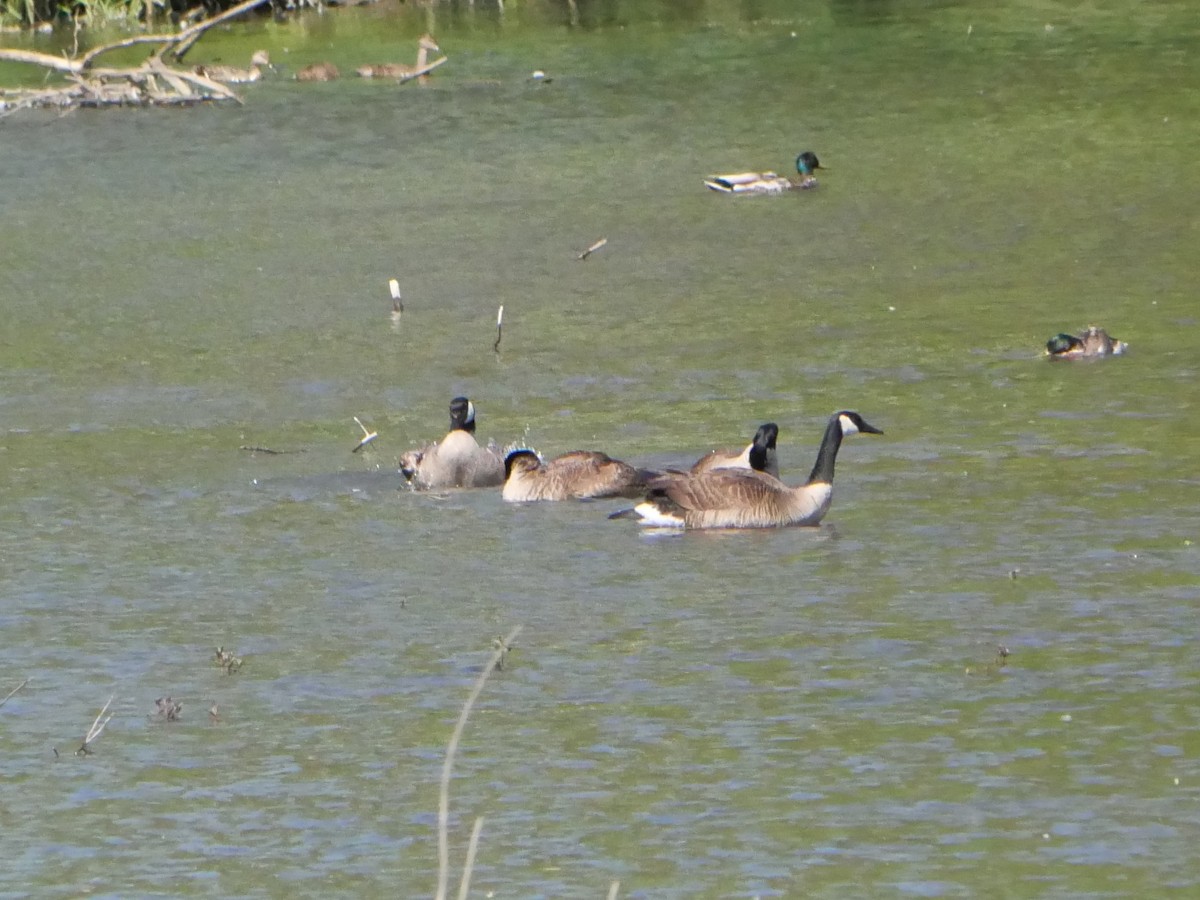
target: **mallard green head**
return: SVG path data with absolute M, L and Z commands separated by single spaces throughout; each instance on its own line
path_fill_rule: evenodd
M 1064 355 L 1078 349 L 1082 349 L 1082 342 L 1078 337 L 1064 333 L 1060 333 L 1051 338 L 1046 345 L 1047 353 L 1052 356 Z
M 812 151 L 804 151 L 797 156 L 796 163 L 796 167 L 799 174 L 803 176 L 811 176 L 814 170 L 820 167 L 818 158 Z

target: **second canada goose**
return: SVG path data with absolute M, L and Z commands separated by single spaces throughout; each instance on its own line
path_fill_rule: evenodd
M 646 474 L 599 451 L 572 451 L 544 463 L 532 450 L 520 449 L 509 453 L 505 461 L 506 477 L 502 493 L 503 500 L 511 502 L 548 501 L 640 496 L 646 489 Z
M 402 455 L 400 461 L 401 471 L 413 486 L 419 489 L 467 488 L 496 486 L 504 483 L 505 469 L 501 454 L 492 444 L 481 448 L 474 435 L 476 427 L 474 405 L 465 397 L 456 397 L 450 404 L 450 431 L 442 440 L 421 449 L 409 451 Z
M 272 68 L 267 50 L 258 50 L 253 54 L 248 68 L 224 65 L 209 65 L 201 64 L 192 67 L 194 73 L 222 83 L 247 83 L 257 81 L 262 77 L 262 68 Z
M 428 64 L 428 52 L 441 52 L 440 48 L 432 36 L 424 33 L 418 41 L 418 51 L 415 65 L 392 63 L 365 65 L 356 70 L 358 76 L 366 78 L 392 78 L 397 79 L 410 78 L 425 70 Z M 427 75 L 419 75 L 420 83 L 426 83 Z
M 1105 330 L 1094 326 L 1090 326 L 1079 336 L 1063 333 L 1056 335 L 1047 342 L 1046 349 L 1047 355 L 1054 359 L 1069 359 L 1115 355 L 1122 355 L 1127 348 L 1127 344 L 1109 336 Z
M 699 474 L 669 473 L 649 482 L 649 492 L 644 501 L 632 509 L 619 511 L 609 518 L 637 518 L 644 526 L 699 529 L 710 528 L 754 528 L 788 526 L 813 526 L 819 524 L 830 508 L 836 457 L 844 436 L 860 432 L 878 434 L 884 433 L 868 423 L 855 411 L 839 411 L 830 418 L 819 449 L 816 462 L 806 483 L 793 489 L 763 472 L 735 469 L 718 469 Z
M 765 472 L 777 478 L 779 474 L 776 447 L 779 427 L 773 423 L 766 423 L 759 427 L 751 444 L 740 451 L 713 450 L 695 462 L 689 471 L 692 475 L 719 469 L 751 469 Z
M 796 168 L 799 178 L 793 179 L 770 172 L 747 172 L 734 174 L 709 176 L 704 182 L 705 186 L 714 191 L 732 194 L 772 194 L 781 193 L 791 190 L 802 190 L 816 187 L 818 182 L 814 173 L 816 169 L 821 167 L 817 156 L 812 151 L 804 151 L 796 157 Z
M 317 62 L 304 67 L 296 73 L 296 80 L 304 82 L 326 82 L 338 79 L 340 75 L 338 68 L 331 62 Z

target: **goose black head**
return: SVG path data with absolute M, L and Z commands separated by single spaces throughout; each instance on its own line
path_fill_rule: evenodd
M 460 396 L 453 399 L 450 404 L 450 430 L 464 430 L 473 435 L 476 429 L 475 414 L 475 408 L 468 398 Z
M 505 457 L 505 480 L 509 479 L 515 469 L 519 471 L 531 471 L 540 467 L 540 460 L 536 453 L 527 449 L 519 449 L 511 452 Z
M 803 176 L 811 176 L 814 170 L 821 167 L 817 156 L 812 151 L 804 151 L 797 156 L 796 163 L 797 172 Z
M 858 433 L 883 434 L 884 432 L 866 422 L 858 413 L 851 411 L 841 411 L 835 415 L 844 435 Z
M 751 468 L 757 471 L 767 471 L 770 465 L 771 457 L 776 449 L 778 433 L 778 426 L 774 423 L 766 423 L 759 427 L 754 437 L 749 454 L 749 463 Z

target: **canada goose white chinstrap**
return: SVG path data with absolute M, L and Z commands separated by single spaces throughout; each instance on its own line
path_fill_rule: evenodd
M 480 447 L 474 435 L 476 428 L 474 404 L 466 397 L 457 397 L 450 403 L 450 431 L 442 440 L 423 448 L 406 452 L 400 459 L 400 470 L 414 487 L 420 489 L 464 488 L 497 486 L 504 482 L 504 463 L 500 452 L 494 446 Z
M 609 518 L 636 518 L 643 526 L 698 529 L 713 528 L 752 528 L 818 525 L 831 506 L 835 462 L 843 437 L 855 433 L 883 434 L 881 430 L 869 424 L 855 411 L 839 411 L 831 417 L 825 430 L 814 466 L 806 483 L 793 489 L 772 476 L 758 471 L 735 469 L 714 470 L 695 475 L 688 473 L 668 473 L 649 482 L 649 491 L 644 501 L 633 508 L 612 514 Z
M 690 469 L 690 473 L 694 475 L 718 469 L 751 469 L 765 472 L 777 478 L 779 473 L 776 449 L 778 434 L 778 426 L 774 423 L 765 423 L 759 427 L 751 443 L 740 451 L 730 451 L 714 450 L 697 460 Z
M 506 478 L 502 493 L 503 499 L 510 502 L 557 501 L 576 499 L 598 499 L 616 497 L 638 497 L 646 491 L 648 474 L 656 475 L 660 473 L 647 473 L 598 451 L 572 451 L 544 462 L 532 450 L 520 449 L 508 454 L 505 461 Z

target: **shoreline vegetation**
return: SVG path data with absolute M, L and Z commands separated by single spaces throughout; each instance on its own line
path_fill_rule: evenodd
M 186 106 L 222 100 L 243 101 L 229 85 L 258 80 L 259 65 L 270 66 L 266 53 L 256 54 L 248 69 L 225 66 L 181 66 L 183 58 L 209 28 L 268 5 L 269 0 L 245 0 L 225 11 L 183 26 L 177 33 L 135 34 L 80 52 L 77 29 L 73 48 L 59 56 L 34 50 L 0 48 L 0 60 L 39 66 L 46 70 L 48 83 L 38 88 L 0 88 L 0 117 L 31 108 L 71 109 L 119 106 Z M 134 66 L 100 66 L 102 56 L 141 45 L 158 45 L 148 57 Z M 445 55 L 428 62 L 422 49 L 416 66 L 396 66 L 395 80 L 399 83 L 415 80 L 424 81 L 427 74 L 447 61 Z M 306 78 L 303 71 L 296 76 L 298 80 L 326 80 Z
M 64 108 L 140 105 L 187 105 L 225 99 L 241 102 L 237 94 L 225 84 L 197 70 L 181 67 L 178 63 L 208 29 L 265 4 L 269 0 L 245 0 L 224 12 L 183 28 L 175 33 L 134 35 L 97 46 L 80 54 L 77 45 L 71 54 L 60 56 L 30 50 L 0 49 L 0 60 L 38 65 L 66 80 L 33 89 L 0 90 L 0 114 L 8 114 L 26 108 L 44 107 Z M 106 54 L 142 44 L 159 46 L 139 65 L 116 67 L 98 65 Z

